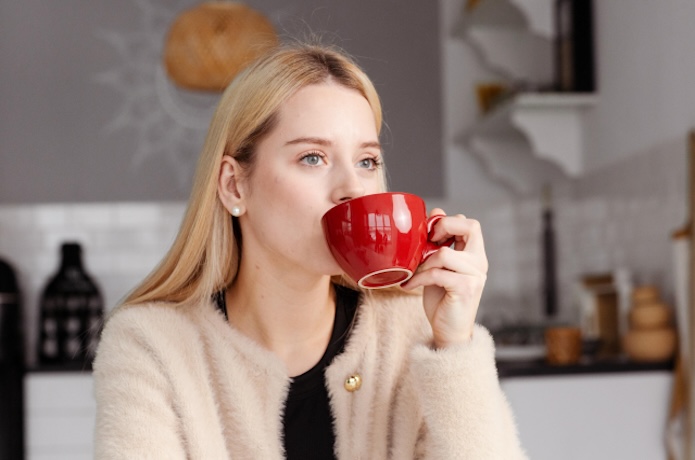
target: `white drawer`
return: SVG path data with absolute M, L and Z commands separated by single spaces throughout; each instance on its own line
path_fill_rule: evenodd
M 93 444 L 95 417 L 94 415 L 64 415 L 57 414 L 51 415 L 29 416 L 27 422 L 27 429 L 26 434 L 28 446 L 37 447 L 48 447 L 52 448 L 61 447 L 78 446 L 90 448 Z
M 28 413 L 63 413 L 67 411 L 75 413 L 92 413 L 96 411 L 96 405 L 94 396 L 93 381 L 91 373 L 48 372 L 46 373 L 29 373 L 25 379 L 25 391 L 26 409 Z
M 94 455 L 92 451 L 77 450 L 55 451 L 57 450 L 45 451 L 33 451 L 30 449 L 27 453 L 27 460 L 93 460 Z
M 29 373 L 25 379 L 25 387 L 26 417 L 25 424 L 27 455 L 28 460 L 60 460 L 67 459 L 74 460 L 93 458 L 93 443 L 96 414 L 92 375 L 88 373 L 69 373 Z
M 539 377 L 535 376 L 503 379 L 502 386 L 514 413 L 519 430 L 521 441 L 529 457 L 534 460 L 634 459 L 665 460 L 667 455 L 664 443 L 664 436 L 673 382 L 672 372 L 663 371 L 596 374 L 564 375 Z

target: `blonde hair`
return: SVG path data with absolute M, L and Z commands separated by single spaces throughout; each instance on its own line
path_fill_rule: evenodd
M 178 303 L 203 300 L 231 284 L 238 270 L 240 255 L 240 234 L 235 221 L 223 206 L 217 195 L 217 183 L 223 155 L 231 155 L 243 166 L 246 174 L 253 174 L 255 145 L 275 126 L 280 105 L 302 87 L 330 80 L 357 91 L 367 99 L 373 112 L 378 134 L 382 124 L 382 114 L 380 102 L 373 84 L 362 70 L 342 52 L 322 46 L 293 44 L 278 47 L 249 66 L 228 87 L 223 94 L 212 119 L 196 170 L 193 187 L 186 212 L 178 234 L 171 248 L 157 267 L 124 300 L 125 305 L 153 301 L 165 301 Z M 382 168 L 383 188 L 386 191 L 385 176 Z

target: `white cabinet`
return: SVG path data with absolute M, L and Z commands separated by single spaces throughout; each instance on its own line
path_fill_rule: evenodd
M 25 404 L 26 444 L 27 460 L 85 460 L 93 458 L 93 439 L 96 409 L 94 396 L 92 375 L 88 372 L 32 372 L 25 377 Z
M 585 112 L 595 105 L 597 98 L 594 94 L 567 93 L 522 93 L 501 104 L 467 131 L 463 140 L 472 152 L 480 157 L 493 177 L 509 186 L 518 193 L 531 193 L 545 181 L 550 181 L 562 177 L 577 177 L 584 173 L 584 128 Z
M 502 387 L 512 407 L 518 426 L 522 443 L 530 459 L 536 460 L 635 459 L 666 460 L 665 433 L 673 379 L 671 371 L 652 371 L 580 375 L 517 377 L 502 380 Z
M 550 376 L 510 377 L 501 379 L 501 385 L 512 407 L 519 428 L 522 444 L 532 460 L 635 459 L 665 460 L 664 435 L 673 379 L 671 372 L 662 371 Z M 93 381 L 90 373 L 29 373 L 25 379 L 27 460 L 85 460 L 93 458 L 93 440 L 96 409 L 93 390 Z
M 495 73 L 512 81 L 519 81 L 547 86 L 553 81 L 553 40 L 555 35 L 553 13 L 553 0 L 485 0 L 480 2 L 473 8 L 463 8 L 462 16 L 454 33 L 467 41 L 476 51 L 483 64 Z

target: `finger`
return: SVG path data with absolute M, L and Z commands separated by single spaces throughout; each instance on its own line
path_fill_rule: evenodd
M 486 275 L 471 275 L 458 273 L 443 269 L 436 268 L 417 273 L 401 287 L 407 290 L 415 289 L 419 287 L 436 286 L 443 288 L 450 295 L 467 295 L 481 291 L 486 279 Z
M 439 208 L 434 208 L 430 211 L 429 216 L 430 218 L 434 216 L 436 216 L 441 215 L 446 216 L 446 212 L 443 209 Z
M 462 274 L 481 275 L 487 274 L 488 268 L 488 261 L 485 255 L 477 252 L 459 251 L 447 247 L 443 247 L 426 259 L 418 268 L 419 271 L 423 271 L 438 268 L 444 269 Z
M 465 220 L 466 218 L 461 214 L 449 216 L 442 214 L 435 214 L 435 211 L 439 211 L 439 208 L 432 211 L 430 218 L 434 216 L 441 215 L 445 216 L 436 221 L 432 228 L 431 235 L 431 239 L 434 241 L 442 241 L 456 235 L 456 233 L 450 233 L 450 230 L 455 230 L 457 226 L 445 221 L 460 220 Z
M 432 241 L 437 242 L 442 241 L 452 236 L 456 239 L 455 249 L 460 250 L 468 249 L 469 251 L 484 252 L 484 243 L 480 224 L 477 220 L 467 218 L 460 214 L 455 216 L 448 216 L 441 219 L 435 224 L 431 238 Z
M 433 237 L 438 222 L 442 220 L 442 218 L 446 217 L 446 214 L 444 210 L 440 208 L 433 208 L 430 212 L 429 216 L 428 231 L 428 237 L 432 242 L 443 245 L 451 237 L 442 238 L 438 239 Z M 436 217 L 439 217 L 439 219 L 431 220 Z
M 461 276 L 466 276 L 451 271 L 440 269 L 432 269 L 416 273 L 416 274 L 400 287 L 409 291 L 420 287 L 436 285 L 445 289 L 448 287 L 455 286 L 461 282 Z

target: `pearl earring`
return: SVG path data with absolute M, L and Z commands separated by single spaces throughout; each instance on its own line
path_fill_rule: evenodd
M 240 206 L 236 205 L 232 207 L 231 212 L 232 216 L 237 217 L 241 216 L 242 212 L 242 210 Z

